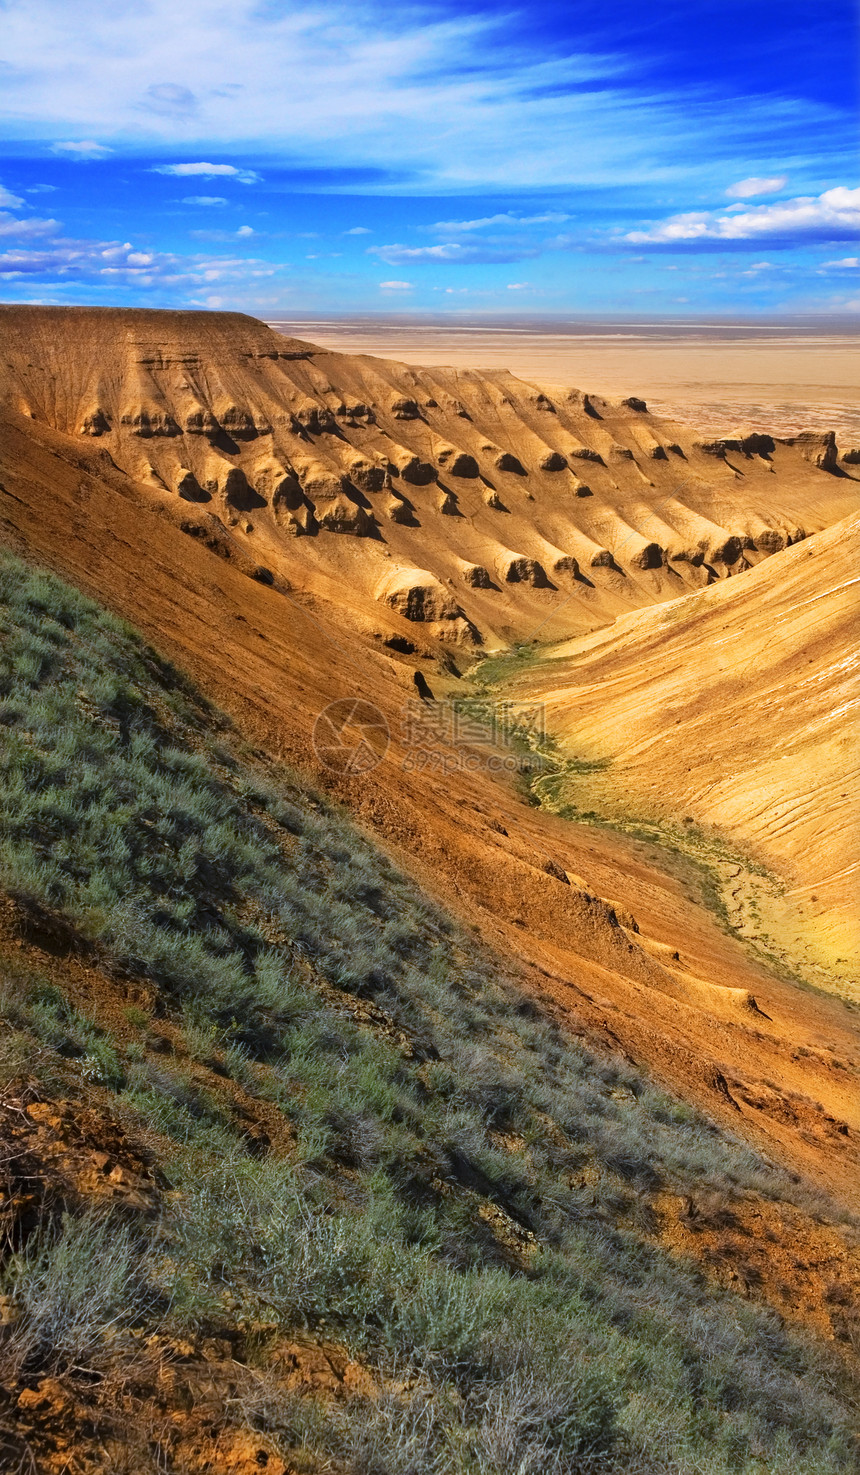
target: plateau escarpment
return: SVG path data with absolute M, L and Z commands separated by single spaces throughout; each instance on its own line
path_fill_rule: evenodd
M 656 603 L 739 573 L 852 511 L 832 434 L 818 433 L 782 441 L 759 432 L 708 441 L 649 414 L 644 401 L 630 397 L 619 406 L 575 390 L 551 395 L 506 373 L 409 368 L 395 362 L 323 351 L 239 315 L 25 307 L 0 309 L 0 403 L 33 421 L 94 447 L 183 528 L 254 572 L 337 603 L 356 628 L 431 651 L 436 643 L 471 647 L 527 637 L 537 625 L 555 639 L 593 628 L 630 609 Z

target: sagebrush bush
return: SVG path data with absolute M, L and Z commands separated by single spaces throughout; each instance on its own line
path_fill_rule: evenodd
M 103 1370 L 112 1356 L 111 1334 L 134 1323 L 157 1303 L 146 1278 L 146 1259 L 130 1228 L 93 1213 L 74 1217 L 66 1214 L 57 1226 L 31 1234 L 24 1249 L 7 1254 L 0 1270 L 0 1291 L 15 1307 L 16 1316 L 0 1332 L 0 1376 L 7 1382 L 30 1372 L 61 1371 L 71 1366 Z

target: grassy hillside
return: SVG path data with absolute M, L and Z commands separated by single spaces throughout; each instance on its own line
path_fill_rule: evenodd
M 780 1198 L 789 1182 L 620 1063 L 596 1057 L 558 1031 L 341 813 L 247 747 L 217 712 L 128 628 L 55 579 L 4 556 L 0 565 L 0 883 L 34 936 L 54 939 L 55 971 L 2 962 L 3 1256 L 0 1272 L 0 1446 L 25 1469 L 48 1385 L 75 1410 L 78 1469 L 197 1470 L 155 1394 L 183 1362 L 210 1366 L 207 1396 L 212 1428 L 246 1432 L 269 1470 L 339 1470 L 371 1475 L 562 1475 L 571 1472 L 822 1475 L 857 1468 L 856 1422 L 842 1361 L 785 1329 L 777 1317 L 659 1248 L 653 1199 L 665 1187 L 727 1207 L 743 1192 Z M 49 1129 L 80 1145 L 98 1120 L 135 1190 L 107 1195 L 53 1171 L 37 1150 Z M 332 1397 L 306 1397 L 283 1372 L 285 1346 L 338 1348 L 354 1372 Z M 83 1009 L 61 979 L 82 958 L 101 1003 Z M 182 1416 L 191 1418 L 203 1394 L 190 1382 Z

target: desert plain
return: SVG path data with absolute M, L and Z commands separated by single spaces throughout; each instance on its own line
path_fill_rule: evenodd
M 776 320 L 666 320 L 532 319 L 493 321 L 412 318 L 403 313 L 386 317 L 274 319 L 273 326 L 341 351 L 397 358 L 412 364 L 445 363 L 456 367 L 505 369 L 522 378 L 549 384 L 585 387 L 613 399 L 643 393 L 656 412 L 720 432 L 732 424 L 786 434 L 805 429 L 830 428 L 850 440 L 860 432 L 857 387 L 857 322 L 854 316 Z

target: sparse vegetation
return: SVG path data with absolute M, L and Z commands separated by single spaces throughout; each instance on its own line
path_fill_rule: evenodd
M 531 807 L 546 809 L 564 819 L 622 833 L 658 849 L 665 866 L 693 886 L 699 899 L 748 950 L 773 972 L 800 988 L 832 992 L 851 980 L 849 972 L 839 973 L 838 965 L 848 960 L 835 958 L 836 970 L 796 955 L 777 934 L 770 917 L 771 908 L 787 891 L 787 883 L 750 853 L 730 842 L 717 828 L 698 825 L 689 814 L 676 822 L 654 813 L 645 814 L 612 785 L 612 759 L 576 757 L 564 752 L 552 733 L 515 731 L 506 744 L 519 755 L 518 785 L 523 798 Z M 539 648 L 534 643 L 475 663 L 456 706 L 491 729 L 493 713 L 511 701 L 506 685 L 539 659 Z M 527 711 L 530 704 L 513 701 L 512 706 Z M 665 619 L 676 618 L 675 601 Z M 856 1007 L 849 996 L 845 1001 L 849 1008 Z M 755 924 L 755 937 L 750 936 L 750 923 Z
M 230 1336 L 256 1381 L 230 1404 L 229 1419 L 257 1431 L 304 1469 L 340 1469 L 366 1475 L 584 1475 L 591 1470 L 646 1475 L 820 1475 L 857 1468 L 850 1390 L 841 1364 L 749 1301 L 711 1286 L 695 1268 L 658 1248 L 649 1215 L 653 1191 L 786 1194 L 786 1179 L 629 1069 L 562 1035 L 346 818 L 294 779 L 246 750 L 223 718 L 127 627 L 54 579 L 5 556 L 0 563 L 0 883 L 42 927 L 65 925 L 109 976 L 141 985 L 152 1004 L 126 1006 L 114 1031 L 79 1010 L 53 982 L 4 965 L 2 1076 L 9 1090 L 29 1078 L 47 1091 L 89 1092 L 150 1152 L 160 1184 L 158 1210 L 45 1201 L 37 1226 L 10 1231 L 0 1273 L 0 1372 L 7 1388 L 45 1378 L 104 1378 L 106 1367 L 138 1361 L 144 1336 Z M 373 1389 L 327 1405 L 283 1392 L 271 1375 L 270 1348 L 296 1331 L 337 1340 L 368 1370 Z M 281 1147 L 248 1134 L 235 1101 L 258 1102 L 284 1126 Z

